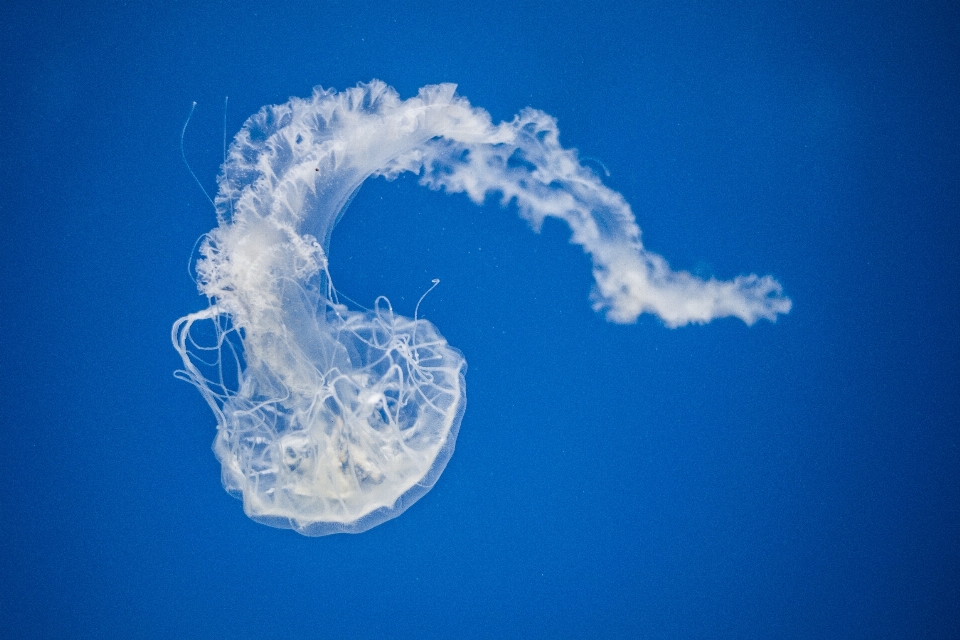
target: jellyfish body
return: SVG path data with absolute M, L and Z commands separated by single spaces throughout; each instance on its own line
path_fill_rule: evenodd
M 403 511 L 431 488 L 451 455 L 465 404 L 463 354 L 448 345 L 429 321 L 400 317 L 381 299 L 372 313 L 353 312 L 339 305 L 329 305 L 321 332 L 334 340 L 307 348 L 275 334 L 256 345 L 244 338 L 247 363 L 237 389 L 229 391 L 202 378 L 193 361 L 186 368 L 216 411 L 220 423 L 213 449 L 222 465 L 224 488 L 244 501 L 244 509 L 251 518 L 272 526 L 289 527 L 307 535 L 363 531 Z M 189 337 L 193 322 L 211 318 L 203 312 L 181 319 L 174 329 L 182 351 L 189 354 Z
M 742 276 L 731 281 L 701 280 L 685 272 L 672 272 L 664 259 L 644 249 L 629 204 L 579 161 L 575 150 L 561 148 L 554 119 L 529 108 L 509 122 L 493 125 L 488 114 L 455 94 L 454 84 L 428 86 L 405 102 L 386 84 L 375 81 L 341 92 L 316 89 L 311 97 L 264 108 L 247 121 L 230 146 L 215 201 L 219 225 L 204 238 L 196 268 L 199 290 L 210 299 L 210 307 L 176 321 L 171 337 L 185 364 L 179 375 L 199 388 L 218 419 L 215 447 L 226 490 L 242 499 L 246 513 L 254 520 L 309 535 L 363 531 L 403 512 L 433 486 L 451 456 L 465 405 L 465 359 L 426 319 L 401 317 L 380 297 L 372 311 L 355 311 L 339 303 L 326 266 L 331 232 L 360 185 L 370 176 L 393 178 L 405 171 L 417 173 L 425 187 L 465 193 L 476 203 L 497 192 L 505 205 L 512 202 L 536 230 L 547 215 L 563 219 L 594 264 L 593 306 L 614 322 L 632 322 L 641 312 L 654 312 L 670 327 L 732 314 L 748 323 L 789 311 L 790 303 L 772 277 Z M 204 347 L 196 335 L 198 323 L 211 324 L 215 340 Z

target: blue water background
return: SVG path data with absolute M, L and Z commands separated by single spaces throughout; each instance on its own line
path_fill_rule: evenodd
M 960 638 L 960 261 L 960 33 L 957 3 L 773 2 L 301 2 L 11 2 L 0 7 L 0 395 L 0 636 L 7 638 Z M 331 270 L 340 291 L 368 307 L 382 293 L 407 316 L 434 277 L 442 280 L 420 309 L 468 359 L 467 409 L 454 456 L 435 488 L 405 514 L 364 534 L 311 538 L 253 523 L 222 489 L 213 453 L 214 418 L 197 392 L 171 375 L 180 364 L 168 337 L 174 319 L 205 306 L 188 274 L 191 246 L 215 224 L 214 212 L 180 160 L 180 132 L 193 100 L 199 104 L 185 136 L 185 153 L 204 187 L 212 193 L 222 154 L 225 95 L 228 138 L 262 105 L 308 94 L 316 83 L 340 89 L 380 77 L 407 98 L 424 84 L 448 81 L 499 122 L 529 104 L 557 117 L 562 137 L 632 203 L 647 247 L 701 277 L 773 273 L 795 304 L 789 316 L 749 328 L 731 319 L 672 331 L 650 316 L 629 327 L 610 324 L 589 308 L 590 265 L 559 222 L 533 234 L 513 210 L 421 189 L 413 178 L 366 183 L 332 237 Z

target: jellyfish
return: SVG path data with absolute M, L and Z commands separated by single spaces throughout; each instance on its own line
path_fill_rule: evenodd
M 393 179 L 406 171 L 418 175 L 422 186 L 451 193 L 464 193 L 477 205 L 493 194 L 516 210 L 537 231 L 548 216 L 562 220 L 571 228 L 571 242 L 581 246 L 592 262 L 594 285 L 590 298 L 594 309 L 614 323 L 633 323 L 642 312 L 655 314 L 670 328 L 732 315 L 749 324 L 789 312 L 791 303 L 773 277 L 741 276 L 726 282 L 672 270 L 664 258 L 645 249 L 630 206 L 620 194 L 608 188 L 575 151 L 561 146 L 556 121 L 544 112 L 527 107 L 511 120 L 494 125 L 489 114 L 456 94 L 454 84 L 430 85 L 405 101 L 387 84 L 376 80 L 341 92 L 316 88 L 310 97 L 265 107 L 247 120 L 228 149 L 214 201 L 218 225 L 202 239 L 195 268 L 198 287 L 210 305 L 178 319 L 171 338 L 184 363 L 177 376 L 196 386 L 218 420 L 213 450 L 221 465 L 224 489 L 242 500 L 245 513 L 255 521 L 312 536 L 362 532 L 402 513 L 432 488 L 452 455 L 465 406 L 465 357 L 425 318 L 400 316 L 382 296 L 370 310 L 352 308 L 339 299 L 328 269 L 330 234 L 363 182 L 372 176 Z

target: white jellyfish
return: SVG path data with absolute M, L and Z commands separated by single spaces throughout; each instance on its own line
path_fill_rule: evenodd
M 311 97 L 264 108 L 247 121 L 230 146 L 215 200 L 219 224 L 203 240 L 196 268 L 199 289 L 210 301 L 210 307 L 177 320 L 171 335 L 185 367 L 178 375 L 198 387 L 218 420 L 214 450 L 221 464 L 224 488 L 242 499 L 247 515 L 260 522 L 310 535 L 364 531 L 403 512 L 433 486 L 451 456 L 465 405 L 465 359 L 426 319 L 397 316 L 384 298 L 378 299 L 373 311 L 356 311 L 339 302 L 326 266 L 331 232 L 360 185 L 371 175 L 392 179 L 404 171 L 416 172 L 425 187 L 465 193 L 476 203 L 497 192 L 505 205 L 512 202 L 536 230 L 548 215 L 564 220 L 594 264 L 593 305 L 613 322 L 633 322 L 641 312 L 655 313 L 670 327 L 732 315 L 749 323 L 789 311 L 790 303 L 772 277 L 742 276 L 731 281 L 701 280 L 688 273 L 672 271 L 662 257 L 644 250 L 630 206 L 579 161 L 576 151 L 560 147 L 556 122 L 545 113 L 527 108 L 509 122 L 493 125 L 488 113 L 456 95 L 454 84 L 427 86 L 405 102 L 385 83 L 374 81 L 339 93 L 316 88 Z M 197 322 L 213 326 L 213 342 L 204 346 Z

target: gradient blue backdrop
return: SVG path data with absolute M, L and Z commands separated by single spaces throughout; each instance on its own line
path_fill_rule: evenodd
M 0 473 L 0 636 L 7 638 L 467 638 L 471 637 L 820 638 L 960 638 L 960 313 L 958 243 L 960 236 L 960 26 L 956 2 L 442 2 L 28 2 L 13 0 L 0 7 Z M 401 517 L 361 535 L 312 539 L 253 523 L 221 488 L 213 452 L 214 418 L 195 390 L 171 376 L 179 361 L 168 340 L 172 320 L 203 305 L 187 272 L 192 245 L 215 224 L 213 211 L 180 160 L 180 132 L 192 101 L 199 103 L 185 138 L 186 155 L 206 189 L 213 190 L 222 152 L 224 95 L 228 137 L 262 105 L 309 93 L 314 84 L 342 88 L 377 77 L 408 97 L 424 84 L 448 81 L 499 121 L 530 105 L 557 116 L 564 144 L 578 148 L 633 205 L 648 248 L 701 275 L 774 274 L 795 302 L 788 317 L 748 328 L 733 319 L 671 331 L 649 316 L 632 326 L 609 325 L 589 308 L 590 265 L 556 222 L 534 235 L 512 210 L 422 190 L 413 179 L 365 184 L 332 239 L 332 273 L 340 291 L 367 306 L 382 293 L 407 315 L 435 276 L 443 281 L 420 308 L 468 358 L 468 406 L 455 453 L 437 487 Z

